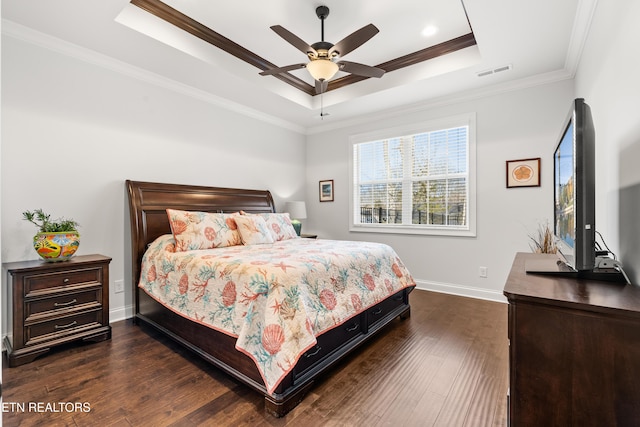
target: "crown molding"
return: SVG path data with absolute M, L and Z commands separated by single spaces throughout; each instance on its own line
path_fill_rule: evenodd
M 454 94 L 395 108 L 384 110 L 347 120 L 327 122 L 317 126 L 305 127 L 242 105 L 238 103 L 151 72 L 89 49 L 65 41 L 21 25 L 6 19 L 2 19 L 1 31 L 3 36 L 11 37 L 112 71 L 207 103 L 281 128 L 305 135 L 311 135 L 401 116 L 499 94 L 552 83 L 574 78 L 578 67 L 597 5 L 597 0 L 579 0 L 564 68 L 556 71 L 477 89 L 465 90 Z
M 575 19 L 573 25 L 567 54 L 565 62 L 565 69 L 570 73 L 572 77 L 575 77 L 585 44 L 588 37 L 591 25 L 597 4 L 597 0 L 579 0 Z
M 302 134 L 306 134 L 306 128 L 282 119 L 245 106 L 230 100 L 215 95 L 127 63 L 114 58 L 43 33 L 6 19 L 2 19 L 2 35 L 16 39 L 111 71 L 150 84 L 166 89 L 251 118 Z
M 392 118 L 401 117 L 437 108 L 520 90 L 550 84 L 575 77 L 568 71 L 563 69 L 556 71 L 537 75 L 481 88 L 461 91 L 457 93 L 431 99 L 427 101 L 402 106 L 385 110 L 360 117 L 324 125 L 307 128 L 307 136 L 374 122 L 378 122 Z
M 547 84 L 574 78 L 586 43 L 598 0 L 579 0 L 564 67 L 563 69 L 474 90 L 468 90 L 423 102 L 415 103 L 409 106 L 404 106 L 375 113 L 353 119 L 307 128 L 306 135 L 311 135 L 395 117 L 485 97 Z

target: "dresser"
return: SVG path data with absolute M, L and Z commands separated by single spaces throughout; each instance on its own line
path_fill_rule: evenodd
M 555 256 L 521 253 L 516 256 L 504 289 L 508 301 L 509 372 L 510 384 L 508 400 L 509 425 L 515 427 L 540 426 L 640 426 L 640 286 L 546 275 L 525 273 L 527 263 Z
M 101 341 L 111 338 L 111 328 L 109 324 L 109 266 L 111 258 L 100 255 L 73 256 L 69 261 L 58 262 L 32 261 L 5 263 L 3 269 L 6 275 L 7 317 L 8 321 L 7 332 L 4 342 L 10 367 L 30 362 L 39 356 L 48 353 L 52 347 L 78 340 L 89 341 Z

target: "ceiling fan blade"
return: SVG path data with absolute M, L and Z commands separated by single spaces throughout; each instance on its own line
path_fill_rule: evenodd
M 279 25 L 269 27 L 286 41 L 295 47 L 299 50 L 307 55 L 311 52 L 317 58 L 317 51 L 313 48 L 307 43 L 294 34 Z
M 379 78 L 383 76 L 385 72 L 383 69 L 362 64 L 353 62 L 344 61 L 340 61 L 337 63 L 340 68 L 340 70 L 349 73 L 361 76 Z
M 337 52 L 342 57 L 359 47 L 379 32 L 378 28 L 372 24 L 369 24 L 346 37 L 337 43 L 330 49 L 329 54 L 330 58 L 332 53 Z
M 325 92 L 326 92 L 328 86 L 328 82 L 325 80 L 322 81 L 316 80 L 315 83 L 316 94 L 321 94 Z
M 278 74 L 283 73 L 297 69 L 304 68 L 308 64 L 302 63 L 298 64 L 295 64 L 282 67 L 274 68 L 265 70 L 259 73 L 260 75 L 264 76 Z

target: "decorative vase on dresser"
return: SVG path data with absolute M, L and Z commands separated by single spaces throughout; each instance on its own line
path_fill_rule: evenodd
M 2 266 L 6 276 L 8 317 L 7 334 L 4 341 L 10 368 L 33 361 L 36 357 L 47 353 L 53 347 L 74 341 L 102 341 L 111 338 L 111 328 L 109 324 L 109 266 L 111 258 L 101 255 L 75 256 L 65 262 L 54 263 L 38 260 L 6 263 Z

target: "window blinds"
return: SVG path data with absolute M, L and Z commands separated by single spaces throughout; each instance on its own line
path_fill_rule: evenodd
M 458 227 L 467 225 L 468 181 L 468 125 L 453 128 L 415 134 L 375 141 L 354 144 L 354 219 L 355 224 L 397 224 L 419 226 L 453 226 Z

